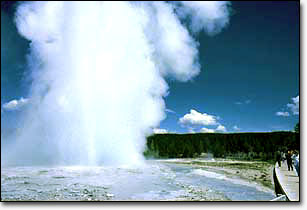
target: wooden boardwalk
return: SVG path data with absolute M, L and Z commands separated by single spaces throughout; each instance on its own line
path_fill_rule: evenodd
M 299 178 L 296 173 L 294 168 L 294 171 L 288 171 L 287 164 L 286 162 L 285 162 L 281 164 L 281 167 L 278 167 L 278 165 L 276 162 L 275 169 L 276 177 L 282 191 L 285 196 L 286 194 L 287 199 L 290 201 L 299 201 Z

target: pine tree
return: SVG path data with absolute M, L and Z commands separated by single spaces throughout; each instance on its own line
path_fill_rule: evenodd
M 299 123 L 299 121 L 295 126 L 294 131 L 297 133 L 299 133 L 300 128 Z

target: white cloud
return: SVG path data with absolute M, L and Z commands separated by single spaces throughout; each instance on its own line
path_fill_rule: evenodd
M 165 111 L 171 113 L 176 113 L 176 112 L 170 109 L 166 108 Z
M 11 101 L 4 104 L 3 104 L 2 108 L 3 106 L 3 109 L 8 111 L 17 110 L 28 103 L 29 101 L 29 99 L 26 99 L 22 97 L 18 100 L 14 99 L 15 100 L 11 100 Z
M 292 103 L 288 103 L 287 106 L 288 109 L 291 110 L 292 114 L 295 115 L 299 115 L 299 94 L 298 96 L 291 99 L 292 101 Z M 279 116 L 287 117 L 291 115 L 290 114 L 289 112 L 278 111 L 280 112 L 276 112 L 276 115 Z
M 212 125 L 216 125 L 218 124 L 217 121 L 218 118 L 216 116 L 207 114 L 208 113 L 200 113 L 195 110 L 191 109 L 190 112 L 191 113 L 186 114 L 181 118 L 179 119 L 179 123 L 183 125 L 205 125 L 203 126 Z
M 249 104 L 251 103 L 251 100 L 246 100 L 242 102 L 240 101 L 235 102 L 236 105 Z
M 299 96 L 292 98 L 293 103 L 287 104 L 287 107 L 290 108 L 293 114 L 294 115 L 298 115 L 299 113 Z
M 233 125 L 233 129 L 236 131 L 239 131 L 241 129 L 236 125 L 234 127 Z
M 200 129 L 200 132 L 205 133 L 215 133 L 215 130 L 213 129 L 209 129 L 205 127 L 204 127 Z
M 216 129 L 217 132 L 226 132 L 227 131 L 225 127 L 225 126 L 222 125 L 218 125 L 218 127 Z
M 189 127 L 188 129 L 188 133 L 196 133 L 192 127 Z
M 205 113 L 201 113 L 191 108 L 190 112 L 179 119 L 179 122 L 182 126 L 187 127 L 189 133 L 195 133 L 195 129 L 199 126 L 212 126 L 216 125 L 217 126 L 215 129 L 213 128 L 202 127 L 199 131 L 200 132 L 206 133 L 223 132 L 227 132 L 226 128 L 220 123 L 218 121 L 220 118 L 217 116 L 212 115 Z
M 224 128 L 226 127 L 222 125 L 218 125 L 216 129 L 211 129 L 204 127 L 200 129 L 200 132 L 204 133 L 208 133 L 223 132 L 227 132 L 226 128 Z
M 155 134 L 162 134 L 167 133 L 169 132 L 165 129 L 158 128 L 154 128 L 153 131 Z
M 290 116 L 289 112 L 276 112 L 276 115 L 279 116 L 287 117 Z
M 251 101 L 252 100 L 247 100 L 246 99 L 245 104 L 249 104 Z

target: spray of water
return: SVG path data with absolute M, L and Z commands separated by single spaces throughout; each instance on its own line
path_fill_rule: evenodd
M 198 60 L 198 44 L 191 35 L 203 30 L 211 35 L 220 31 L 229 22 L 228 2 L 58 2 L 27 2 L 19 5 L 16 14 L 16 23 L 19 33 L 30 41 L 29 65 L 32 82 L 30 93 L 29 107 L 23 119 L 15 143 L 4 151 L 3 161 L 8 164 L 27 165 L 43 164 L 74 165 L 126 164 L 136 164 L 141 162 L 146 138 L 165 116 L 165 106 L 163 98 L 169 92 L 165 77 L 172 77 L 181 81 L 188 81 L 199 73 L 200 67 Z

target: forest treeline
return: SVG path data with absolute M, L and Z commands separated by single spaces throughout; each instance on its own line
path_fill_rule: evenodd
M 229 158 L 251 160 L 273 160 L 277 151 L 285 151 L 288 149 L 299 150 L 300 141 L 299 137 L 299 133 L 293 132 L 268 132 L 266 133 L 206 133 L 184 134 L 155 134 L 147 138 L 147 147 L 144 153 L 145 157 L 160 158 L 184 158 L 197 157 L 204 153 L 212 153 L 215 158 Z

